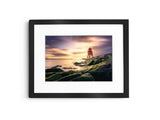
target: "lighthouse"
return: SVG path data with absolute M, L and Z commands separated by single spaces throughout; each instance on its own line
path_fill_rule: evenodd
M 87 58 L 92 58 L 93 56 L 93 52 L 91 48 L 90 49 L 89 47 L 88 52 Z

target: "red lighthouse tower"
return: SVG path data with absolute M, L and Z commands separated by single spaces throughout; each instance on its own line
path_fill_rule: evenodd
M 93 56 L 93 52 L 91 48 L 90 49 L 89 47 L 88 52 L 87 58 L 92 58 Z

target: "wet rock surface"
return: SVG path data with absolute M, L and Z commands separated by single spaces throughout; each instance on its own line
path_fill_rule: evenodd
M 74 64 L 78 66 L 84 66 L 84 68 L 80 70 L 76 70 L 74 71 L 70 70 L 68 71 L 64 71 L 56 66 L 52 68 L 46 70 L 46 81 L 112 81 L 112 55 L 110 54 L 107 54 L 103 55 L 88 59 L 84 59 L 86 60 L 82 62 L 75 62 Z

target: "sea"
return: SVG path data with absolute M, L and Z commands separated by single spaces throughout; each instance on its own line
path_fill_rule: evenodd
M 72 70 L 79 70 L 83 68 L 79 66 L 75 66 L 74 63 L 76 61 L 72 60 L 46 60 L 45 63 L 45 69 L 48 69 L 58 65 L 63 66 L 58 68 L 60 68 L 65 71 Z M 73 69 L 64 69 L 64 67 L 67 68 L 75 68 Z

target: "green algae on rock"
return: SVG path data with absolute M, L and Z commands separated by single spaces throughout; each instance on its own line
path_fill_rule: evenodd
M 84 67 L 80 70 L 71 71 L 73 70 L 66 71 L 63 71 L 62 69 L 55 67 L 51 68 L 46 70 L 46 81 L 112 81 L 112 54 L 106 54 L 104 55 L 103 55 L 88 59 L 85 59 L 85 61 L 79 62 L 80 63 L 76 62 L 74 64 L 81 67 L 82 66 Z

